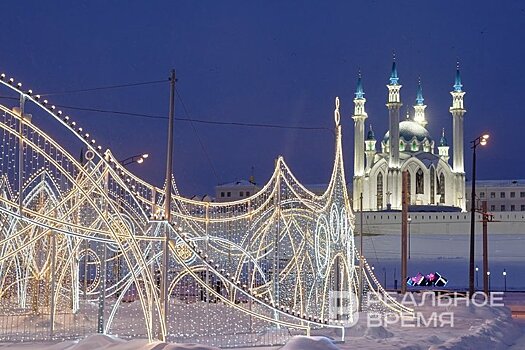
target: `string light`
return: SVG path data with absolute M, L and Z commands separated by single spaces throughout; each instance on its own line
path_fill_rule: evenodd
M 28 322 L 27 331 L 11 328 L 13 339 L 35 340 L 51 336 L 45 331 L 37 332 L 39 319 L 51 314 L 68 319 L 47 329 L 58 337 L 69 337 L 92 332 L 101 326 L 105 332 L 130 337 L 146 337 L 152 340 L 158 332 L 174 339 L 197 337 L 215 345 L 231 346 L 252 343 L 257 334 L 269 333 L 262 345 L 278 344 L 289 335 L 288 329 L 306 333 L 315 328 L 343 329 L 345 325 L 354 321 L 358 295 L 357 260 L 359 255 L 354 244 L 353 227 L 354 220 L 347 193 L 342 155 L 339 99 L 334 114 L 336 126 L 336 144 L 333 173 L 326 193 L 319 197 L 306 189 L 294 176 L 282 158 L 278 158 L 272 177 L 259 192 L 241 200 L 228 203 L 209 203 L 182 198 L 174 182 L 171 223 L 165 223 L 163 209 L 164 191 L 138 178 L 116 162 L 110 150 L 104 150 L 85 132 L 53 105 L 48 109 L 48 100 L 39 103 L 40 95 L 25 97 L 73 133 L 87 150 L 82 164 L 52 138 L 33 124 L 24 124 L 22 168 L 18 164 L 19 116 L 0 104 L 2 141 L 0 148 L 2 159 L 0 180 L 4 190 L 0 198 L 0 214 L 5 223 L 0 240 L 5 248 L 0 255 L 0 266 L 3 270 L 0 297 L 7 298 L 11 308 L 15 306 L 31 315 L 16 313 L 9 315 Z M 367 297 L 375 296 L 383 301 L 368 307 L 368 311 L 407 313 L 413 312 L 388 296 L 375 277 L 368 263 L 364 261 Z M 170 230 L 169 289 L 171 314 L 166 324 L 162 323 L 159 281 L 162 241 L 166 229 Z M 41 301 L 34 293 L 40 293 L 53 301 L 54 307 Z M 341 305 L 334 307 L 333 298 L 340 298 Z M 21 94 L 12 84 L 0 83 Z

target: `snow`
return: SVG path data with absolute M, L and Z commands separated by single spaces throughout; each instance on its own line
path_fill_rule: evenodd
M 256 347 L 241 349 L 272 350 L 332 350 L 369 349 L 380 350 L 393 349 L 416 350 L 448 350 L 487 349 L 496 350 L 525 348 L 525 319 L 513 319 L 509 308 L 501 306 L 486 306 L 466 305 L 465 301 L 452 305 L 430 305 L 419 305 L 414 309 L 428 319 L 433 312 L 449 312 L 454 314 L 454 324 L 446 326 L 433 324 L 426 325 L 408 326 L 400 322 L 387 323 L 376 327 L 369 327 L 367 315 L 361 313 L 358 324 L 345 330 L 345 343 L 338 342 L 340 335 L 336 331 L 318 330 L 312 331 L 313 336 L 292 336 L 284 346 Z M 116 337 L 96 334 L 77 341 L 66 341 L 53 344 L 47 343 L 0 344 L 0 350 L 94 350 L 98 349 L 109 350 L 218 350 L 218 348 L 203 345 L 155 342 L 149 343 L 144 339 L 123 340 Z M 525 302 L 525 294 L 519 298 L 515 297 L 514 303 Z M 420 303 L 421 299 L 415 296 L 415 301 Z
M 304 336 L 294 336 L 280 349 L 283 350 L 338 350 L 338 347 L 334 344 L 332 340 L 326 337 L 320 336 L 314 336 L 310 337 Z

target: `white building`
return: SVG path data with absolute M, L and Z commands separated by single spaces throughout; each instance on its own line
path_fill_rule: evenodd
M 228 202 L 233 201 L 240 200 L 255 194 L 261 189 L 252 179 L 249 180 L 241 180 L 229 183 L 219 185 L 215 187 L 216 196 L 215 201 L 218 202 Z
M 525 211 L 525 180 L 476 180 L 476 208 L 481 208 L 481 201 L 487 201 L 487 208 L 489 212 L 504 212 Z M 470 211 L 471 205 L 471 190 L 472 186 L 471 182 L 467 182 L 466 185 L 467 210 Z
M 353 118 L 355 132 L 353 193 L 354 209 L 359 209 L 359 197 L 363 193 L 363 211 L 378 211 L 390 209 L 397 210 L 401 209 L 401 173 L 407 169 L 409 174 L 410 205 L 438 205 L 456 207 L 466 210 L 463 144 L 463 117 L 466 111 L 463 105 L 463 97 L 465 93 L 462 88 L 459 65 L 456 72 L 454 88 L 452 92 L 452 106 L 449 110 L 452 115 L 453 128 L 453 165 L 449 163 L 449 148 L 444 131 L 435 150 L 436 143 L 426 128 L 425 107 L 421 83 L 419 82 L 413 118 L 400 121 L 400 109 L 402 105 L 400 91 L 402 86 L 399 81 L 395 58 L 394 60 L 388 86 L 388 99 L 386 104 L 389 116 L 389 129 L 380 142 L 379 148 L 371 125 L 365 141 L 365 122 L 368 116 L 365 110 L 366 101 L 360 74 L 358 78 L 354 102 L 355 106 Z

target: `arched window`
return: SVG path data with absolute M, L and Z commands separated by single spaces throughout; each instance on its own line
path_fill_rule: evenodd
M 445 188 L 445 178 L 443 173 L 441 173 L 439 179 L 439 192 L 441 196 L 440 197 L 440 203 L 445 203 L 445 193 L 446 195 Z
M 416 174 L 416 194 L 424 194 L 424 176 L 423 172 L 421 168 L 419 168 Z
M 378 210 L 382 210 L 383 208 L 383 176 L 381 172 L 379 172 L 379 173 L 377 176 L 377 186 L 376 190 L 377 202 L 377 208 Z
M 431 166 L 430 169 L 430 204 L 435 204 L 435 171 L 433 166 Z
M 416 141 L 414 140 L 412 143 L 412 151 L 416 151 L 418 150 L 418 146 Z

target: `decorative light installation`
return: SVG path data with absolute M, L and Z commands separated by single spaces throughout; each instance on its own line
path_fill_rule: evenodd
M 412 310 L 405 308 L 387 295 L 365 261 L 364 295 L 359 295 L 357 272 L 359 255 L 354 244 L 354 218 L 347 194 L 342 154 L 339 98 L 334 112 L 335 130 L 335 155 L 333 172 L 326 192 L 320 197 L 307 190 L 294 176 L 282 158 L 278 159 L 272 178 L 258 193 L 239 201 L 227 203 L 199 202 L 180 196 L 174 181 L 171 208 L 172 223 L 164 220 L 164 190 L 142 180 L 131 173 L 74 121 L 32 91 L 23 92 L 13 79 L 5 82 L 3 74 L 0 85 L 21 96 L 21 104 L 16 111 L 0 104 L 0 154 L 2 159 L 0 169 L 0 340 L 39 340 L 76 338 L 98 330 L 124 337 L 146 337 L 151 340 L 165 335 L 169 340 L 201 343 L 222 346 L 282 344 L 292 334 L 310 334 L 310 330 L 321 328 L 342 328 L 356 321 L 358 299 L 381 299 L 363 310 L 411 314 Z M 84 163 L 78 161 L 44 130 L 38 128 L 32 121 L 46 117 L 66 130 L 79 147 L 86 149 Z M 170 230 L 170 251 L 168 271 L 170 313 L 164 322 L 160 289 L 162 245 L 165 230 Z M 39 118 L 26 117 L 29 110 Z

